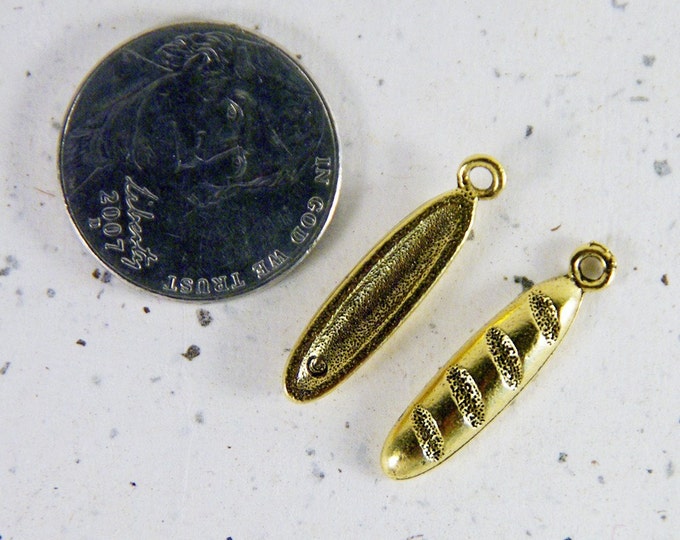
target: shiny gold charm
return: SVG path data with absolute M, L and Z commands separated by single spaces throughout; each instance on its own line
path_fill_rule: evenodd
M 397 479 L 405 479 L 421 474 L 447 459 L 478 433 L 517 395 L 539 370 L 563 338 L 577 313 L 584 291 L 606 287 L 613 277 L 616 265 L 613 255 L 601 244 L 591 243 L 580 248 L 572 257 L 570 274 L 537 284 L 521 295 L 477 334 L 471 338 L 432 380 L 401 417 L 388 436 L 382 452 L 382 466 L 387 475 Z
M 340 383 L 387 338 L 416 306 L 457 253 L 469 233 L 478 198 L 494 198 L 502 189 L 506 178 L 504 169 L 494 158 L 476 154 L 464 161 L 457 172 L 458 189 L 443 194 L 421 207 L 403 221 L 378 244 L 355 268 L 338 287 L 313 318 L 292 352 L 285 373 L 285 387 L 289 396 L 298 401 L 306 401 L 319 397 Z M 470 178 L 471 171 L 477 168 L 487 169 L 493 178 L 489 187 L 482 189 L 475 187 Z

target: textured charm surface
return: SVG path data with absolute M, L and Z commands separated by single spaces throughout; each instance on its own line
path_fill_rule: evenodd
M 382 452 L 382 465 L 387 475 L 398 479 L 409 478 L 423 473 L 452 455 L 477 434 L 499 413 L 506 407 L 536 374 L 563 338 L 578 311 L 584 291 L 602 288 L 611 281 L 616 266 L 614 258 L 605 247 L 595 243 L 579 248 L 573 259 L 571 275 L 556 278 L 536 285 L 520 296 L 463 346 L 431 381 L 402 416 L 388 436 Z M 436 426 L 442 449 L 436 461 L 431 458 L 431 450 L 423 433 L 426 426 Z M 580 266 L 586 254 L 601 264 L 601 275 L 587 280 Z M 427 421 L 422 421 L 423 411 L 428 411 Z M 426 433 L 435 433 L 432 428 Z
M 491 327 L 486 334 L 486 341 L 492 360 L 504 383 L 509 389 L 514 390 L 519 386 L 522 380 L 523 372 L 523 365 L 518 352 L 511 338 L 499 328 L 495 327 Z
M 449 385 L 451 396 L 459 411 L 466 423 L 475 428 L 481 427 L 484 422 L 484 404 L 481 392 L 473 378 L 467 370 L 458 366 L 453 366 L 446 372 L 446 380 Z
M 255 289 L 283 275 L 311 251 L 333 213 L 339 182 L 339 149 L 330 112 L 314 83 L 291 57 L 261 37 L 231 25 L 189 23 L 157 29 L 127 43 L 103 60 L 81 86 L 66 117 L 60 145 L 60 173 L 66 204 L 75 227 L 91 251 L 108 267 L 125 280 L 152 292 L 180 299 L 205 301 L 226 298 Z
M 545 340 L 550 344 L 554 343 L 559 338 L 560 330 L 560 325 L 557 308 L 551 298 L 537 290 L 529 295 L 529 302 L 533 318 Z
M 442 458 L 443 446 L 443 440 L 438 427 L 431 413 L 426 409 L 420 406 L 416 406 L 413 410 L 411 418 L 413 429 L 424 456 L 429 461 L 437 461 Z
M 284 375 L 286 392 L 294 399 L 304 401 L 319 397 L 342 381 L 382 343 L 414 308 L 435 282 L 459 250 L 469 232 L 478 198 L 494 196 L 504 186 L 505 176 L 502 167 L 491 158 L 484 156 L 474 156 L 463 163 L 459 171 L 459 189 L 448 192 L 426 204 L 404 220 L 366 256 L 339 286 L 313 318 L 292 352 Z M 494 180 L 491 187 L 480 192 L 469 181 L 469 171 L 475 167 L 483 167 L 490 171 Z

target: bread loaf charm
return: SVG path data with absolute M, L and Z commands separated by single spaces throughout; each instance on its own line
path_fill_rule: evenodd
M 496 160 L 488 156 L 476 155 L 464 160 L 458 171 L 458 189 L 443 194 L 421 207 L 403 221 L 378 244 L 355 268 L 338 287 L 316 314 L 292 351 L 285 373 L 285 389 L 293 400 L 306 401 L 319 397 L 333 388 L 354 371 L 400 324 L 428 291 L 459 250 L 469 233 L 478 199 L 495 197 L 505 185 L 505 171 Z M 491 175 L 491 185 L 483 189 L 477 188 L 470 179 L 471 170 L 485 168 Z
M 582 247 L 572 256 L 570 274 L 535 285 L 521 295 L 462 347 L 433 379 L 403 414 L 388 436 L 382 452 L 382 466 L 387 475 L 397 479 L 410 478 L 431 469 L 452 455 L 477 434 L 518 394 L 540 369 L 564 337 L 578 311 L 584 291 L 603 288 L 611 281 L 616 265 L 613 255 L 601 244 L 591 243 Z

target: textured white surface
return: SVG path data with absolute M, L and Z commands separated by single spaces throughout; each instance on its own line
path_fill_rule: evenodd
M 680 335 L 677 292 L 680 285 L 680 35 L 680 9 L 676 1 L 604 0 L 489 2 L 390 2 L 156 1 L 123 0 L 35 2 L 17 0 L 0 5 L 0 536 L 3 540 L 31 538 L 358 538 L 430 540 L 440 538 L 667 539 L 679 537 Z M 80 244 L 63 207 L 55 161 L 59 125 L 78 83 L 107 52 L 142 31 L 171 22 L 206 19 L 232 22 L 260 32 L 300 56 L 334 110 L 343 149 L 344 186 L 334 221 L 314 252 L 285 281 L 234 301 L 198 306 L 150 296 L 114 278 L 107 284 L 91 275 L 101 266 Z M 467 337 L 522 291 L 514 276 L 543 280 L 566 271 L 570 252 L 590 239 L 606 243 L 618 257 L 619 272 L 611 288 L 588 295 L 568 337 L 535 381 L 483 434 L 433 472 L 405 483 L 388 480 L 380 470 L 379 455 L 385 435 L 412 398 Z M 282 392 L 281 375 L 291 346 L 327 294 L 379 238 L 418 205 L 452 186 L 459 161 L 477 151 L 493 154 L 508 168 L 508 186 L 497 199 L 479 203 L 474 236 L 416 313 L 347 383 L 322 400 L 306 405 L 291 404 Z M 212 325 L 200 327 L 196 313 L 201 306 L 212 312 Z M 202 353 L 190 363 L 180 354 L 195 343 Z

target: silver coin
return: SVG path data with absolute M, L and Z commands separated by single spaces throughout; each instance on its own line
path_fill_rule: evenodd
M 108 55 L 90 74 L 79 89 L 68 112 L 61 137 L 59 171 L 67 208 L 79 234 L 102 263 L 122 278 L 149 291 L 174 298 L 204 301 L 232 297 L 257 288 L 285 274 L 312 249 L 332 217 L 340 181 L 338 140 L 330 112 L 316 85 L 294 59 L 269 41 L 233 25 L 194 23 L 160 28 L 133 39 Z

